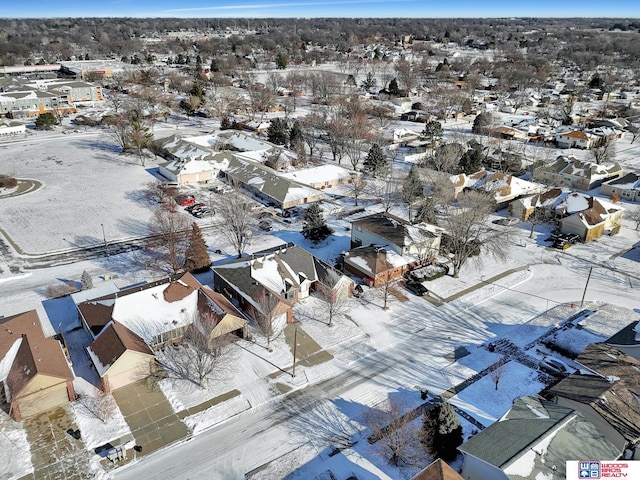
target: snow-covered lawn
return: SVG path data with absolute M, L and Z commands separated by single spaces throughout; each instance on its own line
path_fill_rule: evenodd
M 100 245 L 104 241 L 127 238 L 145 234 L 147 222 L 150 216 L 150 205 L 143 200 L 142 191 L 146 184 L 154 180 L 153 176 L 137 162 L 134 156 L 123 156 L 111 142 L 107 133 L 102 132 L 79 134 L 72 136 L 36 137 L 26 143 L 0 146 L 0 153 L 2 157 L 2 171 L 20 178 L 34 179 L 42 182 L 42 187 L 28 194 L 3 198 L 0 213 L 0 224 L 18 248 L 24 252 L 34 254 L 79 247 Z
M 546 386 L 537 380 L 538 372 L 511 360 L 503 366 L 497 390 L 491 375 L 484 376 L 451 399 L 450 403 L 467 412 L 485 426 L 489 426 L 507 412 L 514 400 L 520 397 L 538 393 Z
M 87 450 L 91 450 L 131 433 L 130 429 L 111 394 L 105 394 L 81 378 L 75 378 L 74 383 L 74 389 L 80 398 L 72 404 L 75 420 L 80 430 Z
M 27 440 L 27 433 L 21 426 L 12 420 L 5 414 L 1 412 L 0 419 L 0 450 L 2 453 L 2 459 L 0 462 L 0 478 L 5 479 L 11 479 L 20 478 L 34 471 L 31 461 L 30 446 Z

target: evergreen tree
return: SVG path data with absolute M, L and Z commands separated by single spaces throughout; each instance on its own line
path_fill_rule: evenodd
M 457 447 L 462 444 L 463 439 L 462 434 L 462 427 L 454 409 L 448 402 L 443 402 L 434 409 L 436 427 L 433 438 L 433 452 L 437 457 L 447 461 L 452 461 L 457 455 Z
M 306 211 L 304 217 L 304 225 L 302 230 L 302 234 L 306 239 L 310 240 L 314 243 L 317 243 L 327 238 L 333 232 L 326 224 L 322 211 L 318 203 L 314 203 Z
M 395 96 L 400 96 L 402 95 L 402 91 L 400 89 L 396 78 L 395 78 L 390 81 L 388 90 L 390 95 Z
M 83 271 L 81 278 L 81 290 L 85 290 L 93 288 L 92 279 L 91 275 L 86 271 Z
M 377 81 L 372 72 L 370 70 L 367 74 L 367 75 L 365 80 L 361 82 L 361 88 L 368 91 L 376 87 Z
M 202 271 L 211 265 L 211 261 L 203 235 L 201 230 L 196 223 L 193 223 L 192 229 L 189 240 L 185 253 L 184 269 L 191 272 L 195 272 Z
M 472 128 L 472 133 L 481 134 L 486 134 L 491 123 L 492 123 L 493 119 L 492 114 L 484 112 L 477 115 L 474 121 Z
M 299 145 L 304 142 L 303 134 L 298 121 L 295 121 L 292 126 L 289 132 L 289 145 L 293 148 Z
M 271 121 L 267 133 L 268 141 L 277 145 L 286 145 L 289 140 L 289 133 L 286 121 L 280 118 L 276 118 Z
M 53 113 L 47 112 L 39 115 L 35 122 L 35 128 L 38 130 L 49 130 L 58 123 L 56 118 Z
M 389 166 L 388 162 L 379 144 L 374 143 L 370 148 L 368 153 L 363 163 L 364 171 L 375 177 L 384 173 L 385 173 Z
M 196 58 L 195 73 L 195 77 L 196 79 L 200 77 L 200 76 L 203 72 L 202 65 L 202 60 L 200 55 L 198 54 Z
M 205 93 L 206 93 L 203 86 L 198 82 L 194 82 L 191 89 L 189 93 L 192 96 L 198 97 L 200 100 L 200 105 L 204 105 L 205 101 Z
M 443 131 L 441 123 L 437 121 L 430 121 L 426 123 L 421 135 L 433 146 L 443 137 Z
M 480 149 L 476 148 L 472 148 L 465 152 L 460 160 L 459 165 L 463 173 L 469 175 L 478 172 L 482 167 L 482 153 Z
M 278 52 L 278 53 L 275 58 L 276 68 L 284 70 L 287 66 L 289 61 L 286 55 L 282 52 Z
M 413 203 L 424 195 L 423 185 L 418 172 L 417 166 L 413 164 L 402 185 L 402 197 L 404 202 L 408 204 L 409 214 L 409 220 L 412 221 L 412 209 Z

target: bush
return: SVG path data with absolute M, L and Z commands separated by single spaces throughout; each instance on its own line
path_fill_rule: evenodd
M 13 188 L 17 186 L 18 182 L 16 178 L 11 177 L 3 175 L 0 175 L 0 188 Z

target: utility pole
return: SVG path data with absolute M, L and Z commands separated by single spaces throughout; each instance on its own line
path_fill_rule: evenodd
M 583 293 L 581 301 L 580 308 L 582 308 L 586 294 L 587 289 L 591 275 L 593 267 L 590 267 L 589 273 L 588 276 Z
M 104 246 L 106 252 L 107 249 L 107 243 L 104 228 L 104 226 L 101 222 L 101 226 L 103 235 Z
M 294 337 L 293 356 L 293 360 L 292 377 L 296 378 L 295 377 L 296 363 L 297 342 L 297 326 L 294 331 Z

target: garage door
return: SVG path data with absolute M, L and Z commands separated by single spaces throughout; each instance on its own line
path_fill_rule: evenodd
M 26 418 L 67 403 L 69 401 L 66 383 L 63 383 L 19 399 L 18 406 L 22 418 Z
M 107 378 L 109 386 L 109 391 L 112 391 L 144 378 L 145 378 L 144 369 L 142 365 L 137 367 L 114 375 L 108 375 Z

